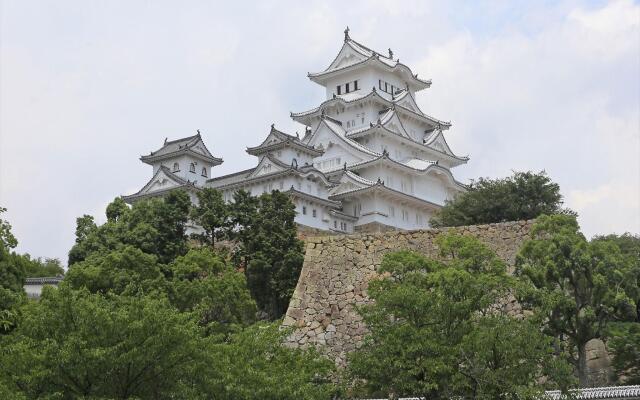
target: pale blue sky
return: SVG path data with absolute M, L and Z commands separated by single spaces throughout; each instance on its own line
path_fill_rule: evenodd
M 304 129 L 288 119 L 289 112 L 310 109 L 323 99 L 324 91 L 306 78 L 306 72 L 324 69 L 337 53 L 347 24 L 353 38 L 382 52 L 391 47 L 396 55 L 422 77 L 433 79 L 433 87 L 418 94 L 418 101 L 428 114 L 454 123 L 446 135 L 455 152 L 472 156 L 468 165 L 453 170 L 461 181 L 480 176 L 498 177 L 511 174 L 511 170 L 545 170 L 561 185 L 567 206 L 577 210 L 586 235 L 640 230 L 640 4 L 633 1 L 414 1 L 262 1 L 258 2 L 170 1 L 50 1 L 0 0 L 0 200 L 20 242 L 19 251 L 64 259 L 74 240 L 75 218 L 87 212 L 102 221 L 104 208 L 114 197 L 136 191 L 150 178 L 151 170 L 137 158 L 159 146 L 165 137 L 178 138 L 201 130 L 211 151 L 226 162 L 212 171 L 216 176 L 256 164 L 243 150 L 262 141 L 272 123 L 291 132 Z

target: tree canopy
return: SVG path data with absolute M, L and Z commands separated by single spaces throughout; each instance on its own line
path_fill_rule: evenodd
M 168 263 L 178 256 L 186 254 L 188 248 L 187 244 L 186 227 L 189 217 L 191 202 L 186 192 L 177 190 L 169 192 L 164 198 L 157 198 L 136 202 L 130 209 L 121 198 L 117 198 L 106 208 L 107 222 L 99 226 L 95 224 L 93 217 L 86 215 L 77 219 L 76 242 L 69 253 L 69 267 L 86 259 L 94 253 L 103 253 L 129 245 L 149 254 L 155 255 L 160 263 Z
M 567 365 L 553 358 L 551 340 L 536 329 L 528 319 L 516 319 L 495 306 L 509 294 L 514 281 L 506 274 L 505 264 L 492 252 L 474 238 L 450 234 L 441 236 L 436 240 L 442 256 L 438 259 L 428 259 L 421 255 L 406 251 L 386 255 L 379 269 L 383 278 L 370 282 L 368 292 L 374 303 L 360 310 L 370 330 L 361 348 L 351 355 L 349 362 L 350 376 L 355 379 L 358 396 L 421 396 L 432 399 L 468 398 L 473 399 L 520 398 L 532 398 L 543 389 L 536 382 L 544 376 L 552 376 L 556 384 L 567 385 L 570 371 Z
M 578 224 L 573 216 L 556 215 L 540 217 L 532 229 L 532 238 L 524 243 L 516 259 L 516 274 L 521 277 L 528 286 L 524 286 L 519 299 L 524 306 L 532 307 L 540 318 L 546 332 L 562 341 L 568 352 L 570 361 L 574 363 L 582 386 L 588 385 L 588 376 L 586 347 L 588 340 L 605 338 L 607 325 L 612 320 L 631 318 L 634 314 L 628 311 L 636 309 L 634 302 L 621 283 L 629 270 L 628 259 L 623 256 L 619 247 L 609 241 L 597 240 L 589 242 L 580 232 Z
M 27 259 L 19 255 L 11 250 L 19 243 L 11 231 L 11 226 L 9 222 L 1 218 L 6 209 L 0 206 L 0 335 L 10 332 L 16 325 L 19 311 L 18 308 L 23 303 L 25 296 L 23 287 L 26 274 Z
M 3 241 L 0 246 L 0 299 L 3 303 L 0 345 L 0 396 L 11 398 L 50 398 L 125 399 L 132 398 L 247 399 L 257 397 L 279 399 L 326 399 L 337 391 L 329 377 L 335 373 L 334 365 L 311 350 L 290 349 L 283 345 L 286 332 L 280 331 L 277 323 L 255 325 L 257 306 L 249 290 L 243 268 L 237 268 L 230 252 L 208 246 L 188 246 L 184 229 L 190 212 L 183 207 L 183 196 L 175 195 L 168 204 L 162 198 L 138 203 L 130 208 L 118 199 L 107 206 L 107 222 L 99 226 L 88 216 L 78 219 L 76 243 L 70 255 L 73 262 L 58 289 L 46 287 L 39 302 L 26 302 L 22 290 L 25 272 L 35 261 L 8 251 L 8 244 L 17 244 L 6 221 L 0 220 Z M 273 217 L 280 207 L 287 209 L 288 197 L 275 195 L 256 203 L 238 204 L 236 210 L 258 205 L 250 215 L 257 216 L 262 212 Z M 289 238 L 282 230 L 291 226 L 280 215 L 272 221 L 275 234 L 266 244 L 252 243 L 253 248 L 286 244 Z M 235 235 L 257 241 L 259 230 L 253 217 L 232 229 Z M 263 247 L 267 251 L 286 254 L 288 250 L 274 247 Z M 8 305 L 6 292 L 16 301 Z M 272 253 L 260 257 L 272 262 Z M 249 260 L 254 253 L 246 253 Z
M 452 200 L 447 202 L 432 218 L 430 222 L 433 227 L 469 225 L 533 219 L 543 214 L 573 213 L 562 208 L 563 203 L 559 185 L 553 182 L 545 172 L 534 173 L 530 172 L 514 172 L 513 176 L 497 179 L 481 178 L 476 181 L 472 181 L 466 192 L 460 194 Z

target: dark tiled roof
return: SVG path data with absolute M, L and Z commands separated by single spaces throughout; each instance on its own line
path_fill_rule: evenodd
M 610 399 L 631 400 L 640 399 L 640 385 L 633 385 L 631 386 L 623 386 L 601 387 L 580 389 L 572 390 L 571 393 L 575 395 L 577 400 L 590 399 Z M 546 399 L 553 400 L 562 400 L 571 398 L 564 395 L 559 391 L 546 391 Z
M 63 280 L 63 276 L 58 276 L 54 277 L 40 277 L 26 278 L 25 281 L 25 285 L 36 285 L 49 284 L 53 284 L 57 285 L 58 284 Z

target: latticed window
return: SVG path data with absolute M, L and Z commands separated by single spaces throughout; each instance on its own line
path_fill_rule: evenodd
M 173 168 L 172 171 L 175 172 L 179 171 L 179 162 L 178 164 L 177 162 L 173 164 Z
M 191 163 L 190 166 L 190 172 L 194 173 L 196 172 L 196 168 L 194 163 Z
M 207 177 L 207 171 L 206 167 L 203 167 L 201 173 L 201 174 L 203 177 Z

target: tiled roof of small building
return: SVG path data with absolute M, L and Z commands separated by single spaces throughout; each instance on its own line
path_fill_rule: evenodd
M 59 283 L 63 280 L 63 276 L 58 276 L 54 277 L 40 277 L 26 278 L 25 281 L 25 285 L 36 285 L 49 284 L 53 284 L 57 285 Z
M 640 399 L 640 385 L 634 385 L 630 386 L 623 386 L 601 387 L 580 389 L 572 390 L 571 393 L 575 395 L 575 399 L 581 400 L 585 399 L 614 399 L 627 400 Z M 570 399 L 566 396 L 559 391 L 548 391 L 545 393 L 548 400 L 559 400 Z

